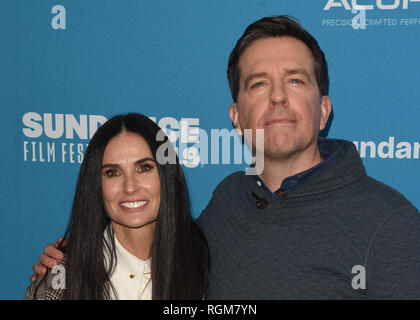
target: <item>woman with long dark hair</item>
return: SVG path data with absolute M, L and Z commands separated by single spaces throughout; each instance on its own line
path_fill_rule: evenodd
M 206 297 L 208 282 L 208 250 L 206 241 L 198 227 L 191 220 L 186 182 L 174 149 L 167 137 L 155 123 L 144 115 L 132 114 L 114 116 L 101 126 L 90 141 L 80 170 L 70 219 L 65 236 L 69 243 L 61 248 L 66 258 L 59 262 L 59 267 L 51 270 L 31 284 L 26 293 L 25 299 L 202 299 Z

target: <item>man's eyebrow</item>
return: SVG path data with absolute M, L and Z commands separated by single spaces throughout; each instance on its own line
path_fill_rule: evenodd
M 263 77 L 267 77 L 268 75 L 268 73 L 266 72 L 259 72 L 257 73 L 253 73 L 247 76 L 245 80 L 245 88 L 247 88 L 250 81 L 256 78 Z
M 148 157 L 137 160 L 134 164 L 136 165 L 136 166 L 148 161 L 152 161 L 156 163 L 155 159 Z M 106 163 L 101 166 L 101 169 L 108 168 L 116 168 L 120 167 L 119 164 L 111 163 Z
M 284 72 L 287 75 L 302 74 L 309 79 L 311 79 L 310 75 L 309 74 L 305 69 L 301 68 L 292 68 L 290 69 L 285 69 Z M 245 80 L 245 88 L 247 88 L 249 84 L 253 79 L 262 77 L 266 77 L 268 76 L 268 72 L 256 72 L 258 73 L 253 73 L 247 76 Z
M 308 79 L 310 79 L 310 75 L 309 74 L 305 69 L 299 68 L 295 68 L 291 69 L 285 69 L 285 73 L 288 75 L 301 74 L 305 75 Z

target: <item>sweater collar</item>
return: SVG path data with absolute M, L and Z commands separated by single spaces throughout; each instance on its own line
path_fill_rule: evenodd
M 273 193 L 267 188 L 261 178 L 254 176 L 246 176 L 249 184 L 253 192 L 260 196 L 274 198 L 280 196 L 301 196 L 314 193 L 321 193 L 347 184 L 367 174 L 354 144 L 345 140 L 318 138 L 318 145 L 323 161 L 317 165 L 309 169 L 290 177 L 287 177 L 283 182 L 279 190 Z

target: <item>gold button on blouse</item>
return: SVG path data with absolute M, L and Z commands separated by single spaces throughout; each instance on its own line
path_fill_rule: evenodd
M 136 276 L 134 274 L 130 274 L 130 278 L 134 278 Z

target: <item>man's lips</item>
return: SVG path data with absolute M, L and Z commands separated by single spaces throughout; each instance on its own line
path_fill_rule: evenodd
M 277 118 L 266 122 L 264 125 L 265 126 L 269 126 L 277 124 L 292 124 L 296 122 L 295 120 L 286 118 Z

